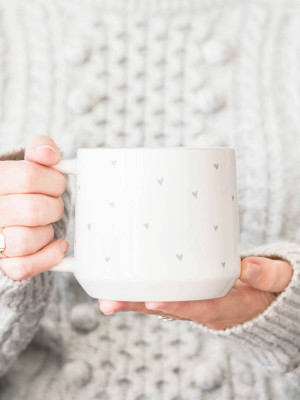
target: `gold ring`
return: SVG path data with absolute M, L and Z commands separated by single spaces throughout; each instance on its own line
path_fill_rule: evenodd
M 3 233 L 3 229 L 4 231 L 5 227 L 0 227 L 0 258 L 7 258 L 7 257 L 4 253 L 5 247 L 6 249 L 5 238 Z

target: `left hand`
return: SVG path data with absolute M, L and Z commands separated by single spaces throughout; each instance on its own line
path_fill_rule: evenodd
M 274 260 L 262 257 L 246 257 L 241 264 L 241 274 L 239 279 L 226 296 L 214 299 L 195 301 L 163 302 L 127 302 L 99 299 L 100 305 L 100 310 L 105 314 L 110 314 L 120 312 L 133 311 L 138 313 L 159 315 L 174 318 L 180 320 L 188 320 L 203 324 L 215 330 L 220 330 L 240 324 L 253 319 L 264 311 L 273 301 L 279 292 L 283 291 L 289 283 L 291 279 L 293 271 L 291 266 L 288 262 L 280 260 Z

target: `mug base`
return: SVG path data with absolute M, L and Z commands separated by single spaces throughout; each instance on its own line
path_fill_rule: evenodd
M 76 278 L 83 288 L 91 297 L 119 301 L 142 302 L 188 301 L 203 300 L 221 297 L 225 296 L 232 287 L 239 276 L 222 278 L 214 278 L 199 280 L 175 281 L 149 281 L 129 280 L 131 281 L 109 279 L 91 280 L 84 279 L 75 273 Z

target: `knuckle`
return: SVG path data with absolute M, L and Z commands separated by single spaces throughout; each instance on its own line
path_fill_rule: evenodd
M 24 164 L 24 168 L 22 169 L 21 176 L 21 183 L 25 191 L 31 191 L 34 187 L 37 180 L 38 174 L 38 167 L 35 163 L 27 162 L 27 160 Z
M 277 261 L 277 260 L 272 262 L 273 264 L 273 268 L 269 268 L 271 269 L 270 274 L 269 291 L 277 291 L 278 287 L 283 287 L 283 288 L 287 285 L 290 280 L 292 274 L 292 270 L 287 269 L 284 267 L 288 267 L 289 264 L 285 265 L 286 264 L 281 261 Z
M 39 218 L 40 220 L 39 213 L 39 207 L 36 201 L 35 201 L 31 199 L 29 202 L 28 207 L 28 213 L 29 223 L 32 225 L 39 225 Z
M 278 271 L 275 269 L 269 269 L 266 273 L 262 274 L 261 278 L 259 284 L 260 282 L 261 288 L 262 286 L 264 290 L 269 291 L 269 290 L 271 291 L 278 278 Z
M 31 226 L 37 226 L 44 225 L 52 218 L 53 222 L 57 221 L 61 219 L 64 213 L 64 202 L 60 197 L 53 199 L 41 197 L 37 195 L 32 198 L 29 202 L 28 208 L 29 210 L 29 218 Z
M 14 252 L 19 255 L 20 254 L 28 254 L 30 248 L 31 238 L 27 229 L 22 229 L 22 230 L 15 238 L 14 248 Z
M 42 207 L 42 202 L 40 198 L 35 196 L 33 196 L 30 200 L 28 206 L 29 220 L 31 224 L 31 225 L 35 226 L 42 225 L 46 214 L 43 205 Z

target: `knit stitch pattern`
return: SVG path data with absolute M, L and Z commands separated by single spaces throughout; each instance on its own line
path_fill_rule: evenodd
M 299 159 L 300 137 L 298 74 L 300 10 L 299 2 L 261 0 L 244 2 L 236 0 L 40 0 L 0 0 L 0 148 L 2 152 L 25 145 L 33 134 L 47 134 L 55 140 L 66 158 L 74 158 L 78 147 L 186 146 L 191 147 L 229 146 L 236 148 L 239 197 L 242 257 L 253 254 L 290 261 L 294 271 L 292 281 L 263 314 L 244 324 L 222 331 L 214 331 L 202 325 L 187 321 L 164 322 L 153 316 L 129 312 L 106 316 L 100 312 L 98 302 L 86 295 L 72 274 L 48 272 L 22 282 L 15 282 L 0 276 L 0 374 L 0 400 L 115 400 L 296 399 L 300 397 L 299 377 L 300 227 L 300 178 Z M 64 236 L 72 203 L 69 191 L 65 192 L 65 216 L 56 225 L 57 237 Z M 69 254 L 73 254 L 74 208 L 66 237 L 70 243 Z M 22 158 L 22 154 L 11 153 L 11 159 Z M 71 176 L 70 185 L 74 192 L 75 181 Z

